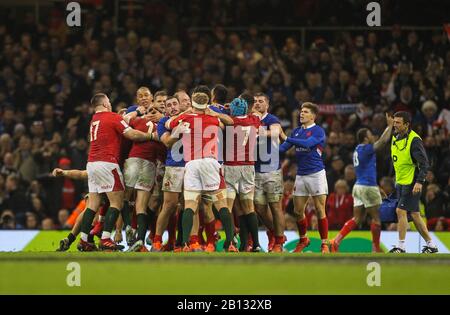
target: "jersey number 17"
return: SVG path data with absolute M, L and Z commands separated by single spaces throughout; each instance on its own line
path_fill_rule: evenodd
M 91 123 L 90 130 L 90 142 L 95 141 L 97 138 L 98 128 L 99 130 L 100 121 L 94 121 Z

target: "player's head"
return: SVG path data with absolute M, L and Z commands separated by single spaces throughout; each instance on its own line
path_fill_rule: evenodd
M 93 109 L 94 107 L 94 111 L 106 111 L 110 112 L 112 111 L 112 107 L 109 99 L 106 94 L 102 93 L 96 93 L 92 98 L 90 102 L 92 107 Z
M 356 136 L 359 145 L 360 144 L 372 144 L 375 142 L 375 138 L 371 131 L 367 128 L 362 128 L 358 130 Z
M 142 106 L 146 108 L 150 107 L 152 104 L 153 100 L 153 96 L 149 88 L 145 87 L 141 87 L 137 90 L 136 95 L 136 102 L 138 106 Z
M 203 85 L 199 85 L 195 87 L 192 92 L 192 96 L 196 93 L 203 93 L 207 95 L 209 100 L 211 99 L 211 90 L 207 87 L 209 86 Z
M 154 96 L 154 102 L 153 107 L 155 107 L 159 112 L 164 113 L 165 111 L 165 102 L 168 96 L 167 92 L 164 90 L 160 90 L 162 91 L 157 91 Z
M 265 114 L 268 112 L 269 106 L 269 98 L 266 94 L 262 93 L 256 93 L 254 97 L 254 104 L 253 106 L 255 110 L 264 115 Z
M 180 112 L 180 104 L 177 97 L 173 95 L 174 96 L 168 96 L 165 102 L 165 113 L 170 116 L 174 116 L 179 114 Z
M 300 123 L 302 124 L 306 124 L 313 123 L 315 120 L 319 112 L 318 107 L 316 104 L 310 102 L 306 102 L 302 104 L 300 112 Z
M 181 90 L 177 92 L 176 91 L 175 96 L 179 102 L 180 112 L 183 112 L 187 110 L 191 107 L 191 100 L 187 92 L 183 90 Z
M 192 96 L 192 105 L 194 108 L 195 109 L 199 111 L 204 111 L 206 110 L 208 105 L 209 99 L 208 95 L 204 93 L 198 92 L 199 93 L 194 93 Z
M 239 98 L 235 98 L 230 104 L 230 112 L 231 116 L 243 116 L 247 114 L 248 110 L 248 106 L 247 102 L 243 99 Z
M 226 103 L 228 92 L 227 88 L 224 85 L 220 84 L 216 84 L 212 90 L 212 103 L 217 103 L 222 105 Z
M 248 110 L 249 111 L 251 111 L 253 107 L 254 103 L 254 98 L 253 94 L 252 94 L 248 92 L 243 92 L 239 97 L 247 102 Z
M 409 130 L 411 122 L 411 115 L 409 112 L 403 111 L 399 111 L 394 114 L 394 120 L 393 125 L 395 133 L 405 133 Z

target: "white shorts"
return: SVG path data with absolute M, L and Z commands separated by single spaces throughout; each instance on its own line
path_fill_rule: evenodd
M 109 162 L 98 161 L 96 162 L 88 162 L 86 167 L 88 175 L 88 187 L 90 193 L 101 193 L 117 191 L 124 191 L 124 184 L 123 177 L 122 173 L 118 164 L 113 163 Z
M 242 165 L 236 166 L 224 165 L 223 167 L 226 186 L 228 191 L 239 194 L 241 193 L 246 194 L 253 190 L 255 186 L 255 170 L 253 165 Z
M 281 169 L 266 173 L 255 173 L 255 194 L 265 193 L 278 194 L 283 194 L 283 179 Z
M 125 183 L 126 187 L 132 188 L 149 192 L 151 191 L 155 183 L 156 166 L 154 163 L 144 159 L 132 157 L 125 160 L 124 167 L 124 175 Z
M 185 190 L 196 191 L 212 191 L 225 188 L 225 185 L 223 177 L 221 173 L 221 166 L 217 160 L 213 158 L 204 158 L 202 159 L 198 159 L 187 162 L 185 166 L 184 187 Z
M 280 201 L 283 193 L 283 180 L 282 173 L 281 169 L 266 173 L 255 173 L 255 191 L 254 198 L 255 204 L 264 205 L 268 203 L 275 203 Z
M 306 175 L 297 175 L 296 177 L 293 195 L 296 196 L 309 196 L 328 195 L 328 187 L 325 169 L 320 171 L 312 174 Z
M 372 186 L 354 185 L 353 189 L 352 194 L 354 201 L 354 207 L 361 207 L 368 208 L 381 205 L 382 201 L 381 195 L 378 186 Z
M 183 184 L 185 171 L 185 167 L 178 167 L 166 166 L 165 168 L 165 172 L 162 185 L 162 191 L 168 192 L 172 192 L 181 193 L 183 190 Z
M 158 160 L 157 159 L 156 170 L 155 183 L 153 188 L 152 195 L 153 197 L 157 197 L 161 196 L 161 194 L 162 184 L 165 172 L 165 165 L 161 162 Z

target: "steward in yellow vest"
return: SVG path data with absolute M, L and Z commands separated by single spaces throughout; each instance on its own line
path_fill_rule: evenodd
M 394 116 L 394 128 L 395 136 L 392 137 L 391 146 L 391 155 L 396 177 L 398 204 L 396 209 L 398 221 L 399 244 L 389 251 L 392 253 L 406 253 L 406 248 L 405 243 L 406 233 L 408 225 L 407 214 L 409 212 L 419 233 L 427 243 L 422 249 L 422 253 L 435 253 L 439 251 L 433 243 L 426 225 L 419 212 L 419 203 L 423 185 L 429 166 L 428 159 L 421 138 L 417 133 L 410 129 L 411 123 L 411 115 L 407 112 L 397 112 Z

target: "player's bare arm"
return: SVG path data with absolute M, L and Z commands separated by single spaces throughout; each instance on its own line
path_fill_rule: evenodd
M 166 121 L 165 126 L 166 128 L 170 130 L 171 129 L 170 127 L 170 123 L 185 114 L 192 113 L 192 108 L 190 108 L 185 111 L 175 116 L 171 117 Z
M 132 141 L 142 142 L 145 141 L 149 141 L 153 140 L 153 134 L 151 133 L 146 133 L 130 128 L 124 133 L 124 137 Z
M 134 111 L 124 115 L 123 118 L 128 124 L 132 119 L 133 119 L 146 113 L 146 108 L 142 106 L 140 106 Z
M 147 117 L 148 117 L 151 121 L 156 122 L 163 118 L 164 116 L 164 114 L 163 114 L 154 107 L 153 107 L 146 116 Z
M 383 148 L 389 141 L 392 133 L 393 123 L 393 117 L 386 113 L 386 114 L 387 127 L 386 128 L 380 137 L 374 144 L 374 150 L 377 151 Z
M 205 110 L 205 114 L 215 117 L 216 117 L 225 125 L 234 125 L 233 119 L 229 116 L 225 114 L 218 113 L 208 108 Z
M 282 129 L 280 124 L 273 124 L 269 126 L 269 129 L 260 128 L 260 136 L 269 137 L 279 137 L 283 140 L 285 140 L 287 138 Z M 282 135 L 284 135 L 285 138 L 284 139 Z
M 52 176 L 57 177 L 64 177 L 76 180 L 85 180 L 88 178 L 87 171 L 85 170 L 64 170 L 59 168 L 55 168 L 52 172 Z

